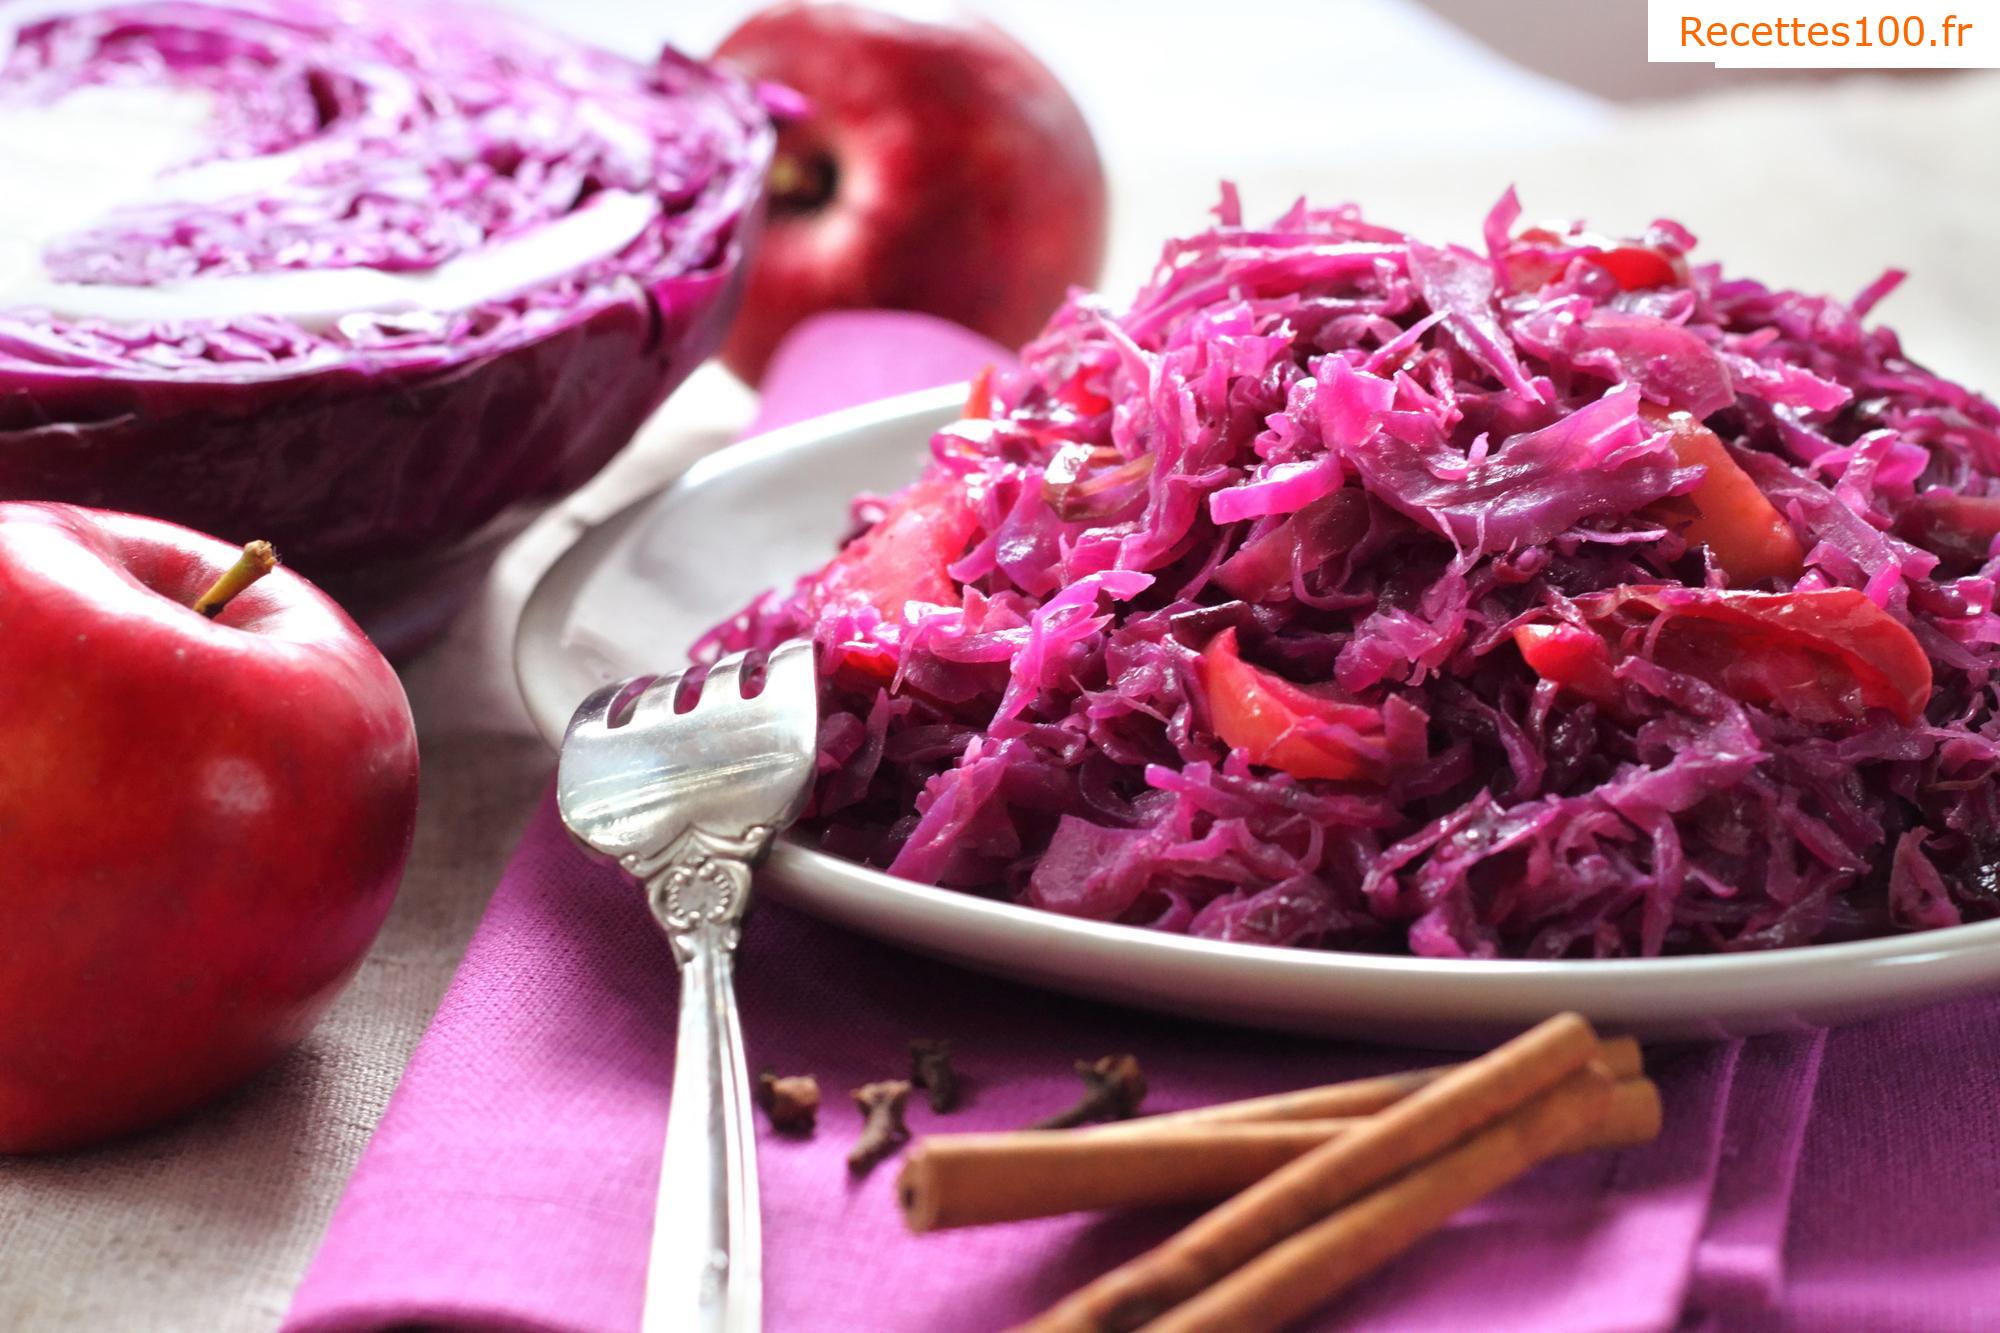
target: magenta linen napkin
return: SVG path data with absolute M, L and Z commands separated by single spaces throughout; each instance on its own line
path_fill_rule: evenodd
M 1988 999 L 1943 1006 L 1835 1031 L 1827 1036 L 1816 1108 L 1797 1163 L 1782 1300 L 1778 1307 L 1718 1321 L 1721 1328 L 1829 1333 L 1947 1333 L 2000 1328 L 2000 1000 Z
M 547 802 L 535 818 L 335 1215 L 286 1323 L 296 1333 L 419 1325 L 622 1333 L 637 1327 L 672 1061 L 674 964 L 636 889 L 572 848 Z M 1128 1050 L 1141 1057 L 1163 1110 L 1436 1061 L 1438 1057 L 1207 1027 L 1033 991 L 913 957 L 766 903 L 748 929 L 739 975 L 752 1066 L 817 1074 L 828 1097 L 818 1137 L 799 1142 L 760 1134 L 768 1324 L 773 1329 L 979 1330 L 1016 1322 L 1170 1231 L 1187 1213 L 1070 1218 L 922 1237 L 905 1235 L 891 1199 L 892 1164 L 857 1184 L 842 1159 L 858 1123 L 844 1090 L 905 1069 L 904 1043 L 916 1035 L 954 1038 L 970 1085 L 970 1104 L 945 1120 L 914 1107 L 915 1130 L 1016 1127 L 1073 1099 L 1072 1059 Z M 1655 1146 L 1552 1163 L 1418 1247 L 1312 1326 L 1325 1329 L 1648 1330 L 1674 1328 L 1689 1307 L 1750 1305 L 1778 1284 L 1791 1176 L 1810 1100 L 1815 1037 L 1649 1053 L 1667 1100 L 1668 1132 Z M 916 316 L 830 316 L 804 328 L 773 364 L 759 425 L 766 428 L 867 398 L 961 378 L 999 353 L 971 335 Z
M 1784 1240 L 1792 1201 L 1794 1177 L 1813 1102 L 1826 1032 L 1816 1030 L 1800 1035 L 1769 1036 L 1744 1042 L 1731 1088 L 1709 1217 L 1695 1256 L 1690 1304 L 1699 1309 L 1721 1313 L 1766 1308 L 1776 1301 L 1783 1279 Z

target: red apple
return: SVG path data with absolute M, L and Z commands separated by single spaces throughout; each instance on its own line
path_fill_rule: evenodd
M 18 1153 L 78 1146 L 175 1116 L 235 1084 L 301 1038 L 356 967 L 387 912 L 410 846 L 417 795 L 417 749 L 412 719 L 396 675 L 347 615 L 302 578 L 280 568 L 236 594 L 211 619 L 192 606 L 242 554 L 224 543 L 161 521 L 52 504 L 0 503 L 0 1150 Z
M 1032 337 L 1072 285 L 1096 282 L 1106 241 L 1106 182 L 1095 144 L 1078 108 L 1052 74 L 1026 50 L 987 21 L 909 18 L 851 3 L 781 3 L 749 19 L 722 43 L 716 56 L 756 79 L 787 85 L 810 105 L 781 127 L 767 193 L 767 229 L 750 267 L 746 298 L 722 353 L 728 367 L 755 383 L 782 334 L 807 315 L 831 309 L 874 307 L 916 310 L 951 319 L 1010 346 Z

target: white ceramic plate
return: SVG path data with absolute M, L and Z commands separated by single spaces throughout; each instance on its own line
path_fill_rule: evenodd
M 968 967 L 1072 993 L 1219 1021 L 1383 1042 L 1473 1047 L 1563 1009 L 1580 1010 L 1604 1027 L 1656 1038 L 1709 1038 L 1838 1023 L 2000 986 L 2000 921 L 1884 939 L 1756 954 L 1644 960 L 1476 963 L 1236 945 L 1084 921 L 904 881 L 783 841 L 760 879 L 760 891 L 822 918 Z M 587 532 L 548 572 L 526 606 L 515 645 L 518 679 L 536 725 L 555 744 L 576 702 L 602 682 L 679 665 L 696 636 L 766 587 L 786 584 L 827 557 L 847 524 L 847 501 L 857 490 L 890 490 L 913 478 L 932 430 L 956 417 L 965 389 L 952 386 L 851 409 L 747 441 L 699 464 L 674 485 Z

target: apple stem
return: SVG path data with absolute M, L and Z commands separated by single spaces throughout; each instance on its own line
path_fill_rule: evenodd
M 266 575 L 278 565 L 276 550 L 269 542 L 259 540 L 246 544 L 241 555 L 192 605 L 194 610 L 211 619 L 217 618 L 234 597 Z
M 835 168 L 831 158 L 822 153 L 803 156 L 780 149 L 767 172 L 767 193 L 773 213 L 796 214 L 811 212 L 826 205 L 835 192 Z
M 797 159 L 791 155 L 780 153 L 773 158 L 767 173 L 767 183 L 770 191 L 774 196 L 789 197 L 802 193 L 807 187 L 807 174 Z

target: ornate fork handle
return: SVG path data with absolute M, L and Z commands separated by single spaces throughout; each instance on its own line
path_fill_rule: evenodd
M 739 837 L 721 835 L 699 827 L 690 827 L 663 852 L 649 858 L 628 858 L 627 868 L 646 884 L 653 913 L 671 940 L 678 961 L 685 963 L 689 940 L 707 925 L 725 932 L 727 948 L 734 950 L 749 901 L 751 868 L 769 849 L 775 830 L 769 826 L 755 826 Z
M 736 838 L 692 827 L 663 853 L 627 867 L 645 882 L 654 914 L 668 935 L 680 970 L 681 994 L 676 1057 L 644 1312 L 645 1333 L 752 1333 L 761 1327 L 761 1259 L 749 1082 L 733 988 L 734 956 L 749 898 L 752 866 L 768 849 L 774 830 L 761 825 Z

